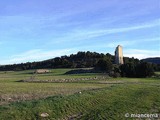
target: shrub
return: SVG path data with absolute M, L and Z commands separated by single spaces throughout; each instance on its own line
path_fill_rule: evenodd
M 130 63 L 124 64 L 120 66 L 121 71 L 121 75 L 124 77 L 138 77 L 142 78 L 145 77 L 149 77 L 155 74 L 154 73 L 153 65 L 149 63 L 145 62 L 141 62 L 137 64 L 133 63 Z
M 110 72 L 112 69 L 112 62 L 108 59 L 100 59 L 97 63 L 95 69 L 99 71 L 106 72 Z

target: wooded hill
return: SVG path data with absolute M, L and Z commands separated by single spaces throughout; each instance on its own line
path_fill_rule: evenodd
M 32 69 L 53 68 L 82 68 L 95 67 L 96 63 L 101 59 L 106 59 L 110 61 L 114 64 L 115 57 L 112 55 L 108 53 L 106 54 L 94 52 L 86 51 L 88 52 L 79 52 L 76 54 L 72 54 L 68 56 L 64 56 L 58 57 L 51 59 L 38 62 L 31 62 L 16 64 L 10 65 L 6 65 L 0 66 L 0 70 L 2 71 L 11 70 L 25 70 Z M 132 62 L 137 62 L 140 60 L 132 58 L 124 57 L 124 61 L 125 63 Z
M 160 64 L 160 57 L 156 57 L 154 58 L 150 58 L 142 59 L 142 61 L 153 63 L 158 64 Z

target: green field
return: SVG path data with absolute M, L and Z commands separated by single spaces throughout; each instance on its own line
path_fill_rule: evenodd
M 41 80 L 46 80 L 48 81 L 56 79 L 81 79 L 77 81 L 63 82 L 60 83 L 56 82 L 43 83 L 25 82 L 19 82 L 17 81 L 29 79 L 33 74 L 32 74 L 34 70 L 22 71 L 16 71 L 0 72 L 0 120 L 59 120 L 69 120 L 73 119 L 94 120 L 113 119 L 117 120 L 124 119 L 140 119 L 138 118 L 126 118 L 125 115 L 126 113 L 133 114 L 153 114 L 160 113 L 160 79 L 156 78 L 114 78 L 106 77 L 107 75 L 90 73 L 69 75 L 63 74 L 71 69 L 53 69 L 51 73 L 44 74 L 40 74 L 36 75 L 36 79 Z M 46 113 L 49 115 L 46 117 L 41 117 L 41 113 Z M 97 77 L 98 79 L 83 80 L 82 78 L 94 78 Z M 104 75 L 105 79 L 102 79 Z

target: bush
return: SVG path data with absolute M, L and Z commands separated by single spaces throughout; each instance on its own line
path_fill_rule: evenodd
M 126 63 L 128 64 L 124 64 L 120 66 L 121 71 L 121 75 L 124 77 L 136 77 L 136 64 L 132 63 Z
M 99 71 L 106 72 L 110 72 L 112 69 L 112 62 L 108 59 L 100 59 L 97 63 L 95 69 Z
M 121 77 L 120 73 L 116 72 L 113 72 L 113 71 L 109 73 L 109 76 L 114 78 Z
M 121 75 L 124 77 L 141 77 L 139 78 L 149 77 L 155 74 L 154 73 L 153 65 L 149 63 L 145 62 L 141 62 L 137 64 L 133 63 L 130 63 L 124 64 L 120 66 L 121 71 Z
M 150 76 L 154 75 L 154 71 L 153 67 L 151 63 L 143 62 L 141 62 L 141 63 L 137 65 L 136 69 L 137 77 L 152 77 Z

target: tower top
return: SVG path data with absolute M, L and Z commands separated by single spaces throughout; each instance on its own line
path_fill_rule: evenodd
M 116 46 L 119 47 L 123 47 L 120 45 Z

